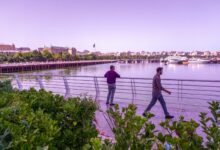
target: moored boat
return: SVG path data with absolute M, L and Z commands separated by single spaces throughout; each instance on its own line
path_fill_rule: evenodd
M 191 60 L 190 58 L 188 62 L 191 64 L 207 64 L 211 62 L 211 61 L 207 59 L 193 58 Z
M 188 61 L 189 60 L 185 57 L 175 56 L 170 56 L 165 59 L 169 64 L 183 64 L 183 61 L 184 63 Z

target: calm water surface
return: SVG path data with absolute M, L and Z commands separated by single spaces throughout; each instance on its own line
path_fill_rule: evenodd
M 120 73 L 122 77 L 133 77 L 148 78 L 152 78 L 155 73 L 155 69 L 160 66 L 164 67 L 164 71 L 163 78 L 176 79 L 187 79 L 216 80 L 220 80 L 220 64 L 201 64 L 179 65 L 172 64 L 168 65 L 165 65 L 157 63 L 151 63 L 129 64 L 124 64 L 117 63 L 113 64 L 116 66 L 116 71 Z M 76 68 L 64 69 L 50 70 L 33 72 L 30 74 L 35 74 L 56 75 L 63 75 L 84 76 L 103 76 L 105 72 L 109 69 L 110 64 L 100 64 L 102 65 L 84 66 Z

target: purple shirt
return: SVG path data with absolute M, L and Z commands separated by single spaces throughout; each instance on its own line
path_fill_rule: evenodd
M 106 72 L 104 76 L 105 77 L 107 78 L 107 83 L 110 84 L 114 84 L 116 82 L 116 78 L 120 78 L 120 75 L 116 72 L 112 70 L 111 70 L 107 72 Z

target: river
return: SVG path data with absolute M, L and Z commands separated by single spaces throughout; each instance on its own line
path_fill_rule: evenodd
M 164 68 L 164 73 L 162 77 L 162 78 L 177 79 L 186 79 L 205 80 L 218 80 L 220 79 L 219 74 L 220 76 L 220 64 L 200 64 L 178 65 L 172 64 L 166 65 L 158 63 L 145 63 L 129 64 L 113 63 L 116 67 L 116 71 L 123 77 L 152 78 L 155 73 L 156 68 L 160 66 Z M 98 65 L 84 66 L 76 68 L 64 69 L 48 70 L 31 72 L 31 74 L 35 74 L 54 75 L 62 75 L 83 76 L 103 76 L 106 71 L 109 70 L 109 66 L 112 64 L 100 64 Z

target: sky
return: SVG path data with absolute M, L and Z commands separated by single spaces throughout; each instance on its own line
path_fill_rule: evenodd
M 86 49 L 94 51 L 98 50 L 103 52 L 126 51 L 130 50 L 133 51 L 166 51 L 174 50 L 181 51 L 204 50 L 209 50 L 213 51 L 220 50 L 220 0 L 0 0 L 0 43 L 9 44 L 13 43 L 18 47 L 27 46 L 33 49 L 45 46 L 61 46 L 74 47 L 81 51 Z M 97 48 L 92 48 L 95 42 Z

